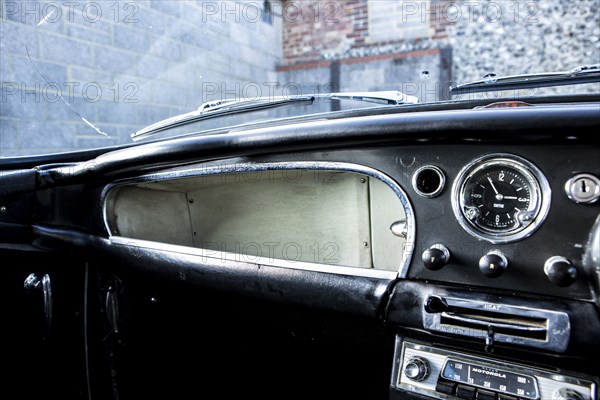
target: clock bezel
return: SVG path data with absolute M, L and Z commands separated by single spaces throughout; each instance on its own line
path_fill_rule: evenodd
M 495 244 L 512 243 L 527 238 L 539 228 L 549 213 L 551 198 L 551 188 L 544 174 L 531 162 L 519 156 L 507 153 L 496 153 L 483 156 L 472 161 L 462 168 L 454 181 L 452 189 L 452 208 L 457 219 L 463 229 L 475 238 Z M 505 230 L 490 230 L 473 223 L 465 214 L 464 196 L 466 187 L 473 177 L 491 167 L 500 166 L 514 169 L 525 177 L 531 189 L 531 203 L 536 202 L 532 212 L 533 216 L 528 223 L 517 228 L 509 227 Z M 528 210 L 532 209 L 531 205 Z

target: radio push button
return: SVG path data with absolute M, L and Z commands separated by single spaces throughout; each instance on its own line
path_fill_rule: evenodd
M 459 385 L 458 384 L 456 391 L 456 396 L 462 399 L 473 400 L 475 395 L 475 388 L 469 386 Z
M 481 389 L 477 389 L 475 400 L 495 400 L 496 396 L 494 392 L 489 391 Z
M 435 388 L 436 392 L 442 393 L 448 395 L 453 395 L 456 384 L 446 382 L 439 380 L 438 381 Z

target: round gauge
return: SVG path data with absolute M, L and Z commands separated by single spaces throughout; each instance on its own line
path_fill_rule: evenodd
M 461 170 L 453 186 L 453 207 L 456 217 L 466 231 L 480 239 L 495 243 L 506 243 L 525 238 L 535 231 L 544 220 L 549 210 L 550 202 L 550 188 L 546 179 L 539 169 L 525 159 L 510 154 L 497 154 L 483 157 L 474 161 Z

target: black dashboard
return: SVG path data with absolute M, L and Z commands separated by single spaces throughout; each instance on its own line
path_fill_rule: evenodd
M 116 150 L 78 161 L 57 158 L 51 165 L 9 165 L 1 180 L 20 183 L 0 194 L 16 212 L 1 214 L 2 241 L 32 244 L 35 248 L 104 260 L 113 272 L 130 270 L 198 290 L 205 289 L 321 313 L 337 313 L 359 321 L 367 319 L 394 336 L 388 367 L 388 398 L 542 399 L 556 398 L 597 399 L 600 316 L 598 312 L 598 240 L 600 236 L 600 143 L 596 132 L 600 124 L 600 105 L 596 102 L 501 109 L 469 109 L 360 116 L 166 140 Z M 313 242 L 336 245 L 340 257 L 309 260 L 279 256 L 234 258 L 242 252 L 234 243 L 271 243 L 278 239 L 307 252 Z M 261 174 L 319 170 L 337 176 L 313 179 L 311 174 L 303 186 L 293 177 L 273 186 L 242 185 L 220 178 L 229 174 Z M 201 238 L 224 245 L 216 250 L 202 244 Z M 169 221 L 176 221 L 180 229 L 169 230 Z

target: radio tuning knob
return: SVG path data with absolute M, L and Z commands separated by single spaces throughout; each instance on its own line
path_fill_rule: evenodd
M 479 264 L 480 271 L 485 275 L 493 278 L 498 277 L 504 273 L 508 266 L 508 260 L 504 254 L 497 250 L 494 250 L 489 252 L 480 259 Z
M 404 367 L 404 374 L 411 380 L 418 382 L 424 380 L 429 374 L 430 369 L 428 361 L 426 359 L 419 357 L 414 357 L 407 362 Z
M 544 272 L 550 281 L 557 286 L 564 287 L 571 285 L 576 281 L 578 275 L 577 270 L 565 257 L 555 256 L 547 260 L 544 265 Z
M 574 390 L 565 388 L 561 388 L 561 389 L 556 390 L 553 394 L 552 400 L 584 400 L 584 397 L 578 392 Z
M 434 244 L 429 248 L 425 250 L 422 254 L 422 259 L 424 266 L 428 269 L 434 271 L 439 270 L 445 266 L 448 262 L 450 258 L 450 253 L 446 246 L 439 244 Z

